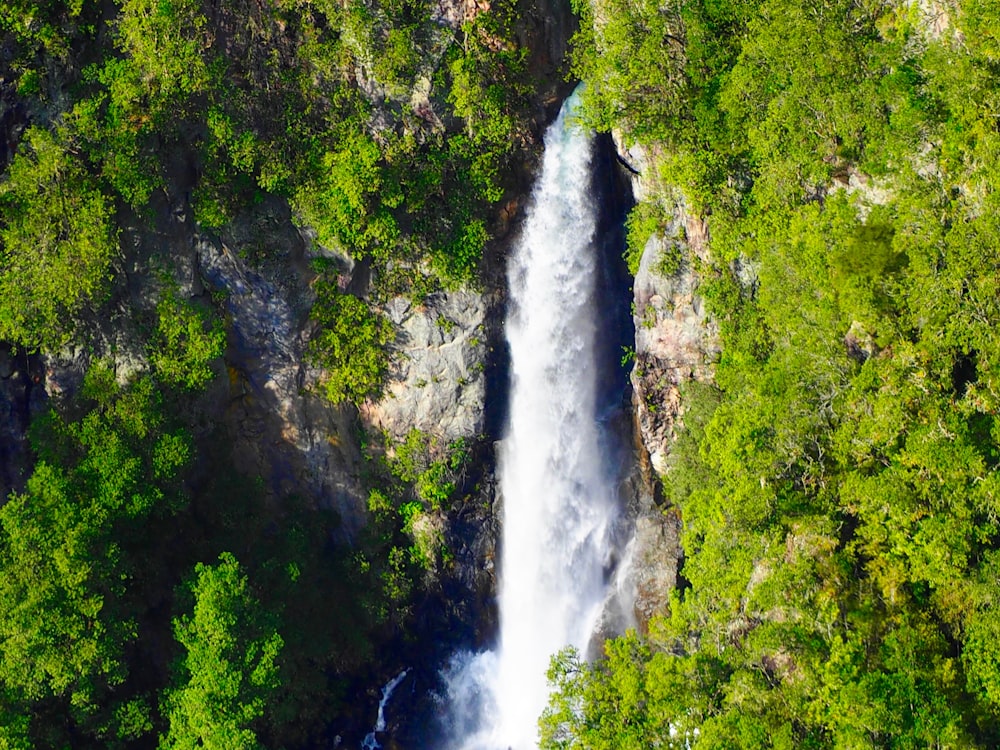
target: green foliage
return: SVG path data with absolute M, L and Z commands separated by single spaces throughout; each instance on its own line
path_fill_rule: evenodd
M 391 185 L 387 185 L 384 196 L 381 189 L 383 185 L 380 149 L 371 137 L 363 133 L 354 133 L 337 151 L 327 152 L 322 158 L 322 170 L 317 186 L 296 196 L 296 208 L 310 224 L 316 228 L 320 243 L 333 247 L 343 247 L 351 254 L 360 259 L 370 252 L 382 259 L 386 258 L 398 236 L 398 227 L 388 209 L 398 203 Z
M 12 33 L 17 42 L 31 52 L 40 47 L 49 54 L 62 58 L 68 54 L 69 42 L 73 32 L 78 30 L 85 18 L 96 4 L 83 0 L 72 0 L 66 3 L 59 0 L 9 0 L 0 7 L 0 31 Z
M 433 260 L 434 267 L 444 279 L 465 279 L 470 277 L 476 268 L 490 235 L 481 219 L 470 219 L 457 228 L 457 233 L 444 247 L 442 252 L 435 253 Z
M 669 715 L 660 704 L 664 699 L 664 689 L 671 686 L 655 679 L 661 676 L 654 670 L 649 649 L 631 630 L 627 635 L 606 644 L 606 660 L 592 666 L 583 661 L 575 649 L 569 648 L 554 656 L 548 674 L 556 696 L 540 720 L 541 747 L 562 749 L 615 747 L 624 750 L 637 750 L 648 747 L 650 736 L 670 736 Z M 681 741 L 665 745 L 683 747 Z
M 474 47 L 480 54 L 466 54 L 458 56 L 452 63 L 449 71 L 452 78 L 450 97 L 455 113 L 465 120 L 468 133 L 473 143 L 479 146 L 498 147 L 509 143 L 515 122 L 507 110 L 506 92 L 500 84 L 487 82 L 479 69 L 483 62 L 480 47 Z M 484 162 L 473 176 L 486 188 L 491 188 L 492 184 L 486 172 L 489 168 Z M 477 30 L 472 27 L 465 29 L 466 37 L 476 39 Z
M 40 458 L 23 494 L 12 496 L 0 511 L 0 588 L 8 604 L 0 612 L 0 680 L 5 689 L 28 701 L 56 698 L 68 699 L 77 722 L 92 728 L 96 707 L 109 699 L 108 690 L 119 689 L 129 672 L 124 650 L 137 636 L 136 611 L 130 588 L 138 575 L 134 543 L 143 544 L 141 531 L 150 520 L 180 506 L 176 478 L 191 454 L 185 433 L 167 430 L 158 398 L 148 378 L 122 390 L 107 367 L 96 365 L 86 376 L 83 395 L 91 408 L 77 421 L 67 423 L 53 412 L 33 425 L 33 444 Z M 138 731 L 145 725 L 134 703 L 118 705 L 118 732 Z
M 167 289 L 156 308 L 157 326 L 150 347 L 150 361 L 160 381 L 165 384 L 195 390 L 203 388 L 213 377 L 211 363 L 222 355 L 225 345 L 225 331 L 220 319 L 210 320 L 208 313 L 191 303 L 179 299 L 173 290 Z
M 270 618 L 251 593 L 247 578 L 233 554 L 223 553 L 215 566 L 198 564 L 190 589 L 194 601 L 193 612 L 174 620 L 175 636 L 186 651 L 180 667 L 180 684 L 167 692 L 164 701 L 164 711 L 169 721 L 169 731 L 160 738 L 160 748 L 206 748 L 216 750 L 257 750 L 262 747 L 253 726 L 265 715 L 272 694 L 280 685 L 278 658 L 284 643 Z
M 815 5 L 797 0 L 759 0 L 749 3 L 689 1 L 660 6 L 655 3 L 602 3 L 599 15 L 583 6 L 584 21 L 573 42 L 573 71 L 588 84 L 583 93 L 586 120 L 600 130 L 623 129 L 629 138 L 650 145 L 667 146 L 662 161 L 670 182 L 682 189 L 693 207 L 721 210 L 721 219 L 745 209 L 744 185 L 756 184 L 756 200 L 769 201 L 803 197 L 851 161 L 875 172 L 915 147 L 924 127 L 928 103 L 921 88 L 921 71 L 912 58 L 913 17 L 891 4 L 857 4 L 846 0 Z
M 352 295 L 339 292 L 335 283 L 321 278 L 316 282 L 317 297 L 310 316 L 320 328 L 309 342 L 308 356 L 327 371 L 323 385 L 324 393 L 331 402 L 349 401 L 358 404 L 367 399 L 377 399 L 381 393 L 388 370 L 388 353 L 386 347 L 392 340 L 394 333 L 390 322 L 380 313 L 374 311 L 362 300 Z
M 123 641 L 130 635 L 131 625 L 102 615 L 105 605 L 102 589 L 93 579 L 113 580 L 113 550 L 106 549 L 100 560 L 93 547 L 99 530 L 88 516 L 75 510 L 69 482 L 64 473 L 43 463 L 34 472 L 23 495 L 11 499 L 3 509 L 4 550 L 0 565 L 5 570 L 4 593 L 12 597 L 0 625 L 7 643 L 0 661 L 4 682 L 30 699 L 73 691 L 81 702 L 89 699 L 93 680 L 106 680 L 114 685 L 124 679 L 120 649 Z
M 111 187 L 135 208 L 143 207 L 150 199 L 154 191 L 162 187 L 161 170 L 155 157 L 145 147 L 153 135 L 153 121 L 140 107 L 144 95 L 138 69 L 125 60 L 111 58 L 102 67 L 90 66 L 84 72 L 84 79 L 101 87 L 97 93 L 76 103 L 68 117 L 68 126 L 87 147 L 92 159 L 101 164 L 101 174 Z
M 203 90 L 209 82 L 209 74 L 203 53 L 210 44 L 207 28 L 208 23 L 199 0 L 172 0 L 166 3 L 155 0 L 124 0 L 119 24 L 120 44 L 134 67 L 153 111 L 160 110 L 172 103 Z
M 436 575 L 451 558 L 446 539 L 444 513 L 457 498 L 465 467 L 471 455 L 465 439 L 457 439 L 445 447 L 434 437 L 413 428 L 401 442 L 385 445 L 387 456 L 372 461 L 376 488 L 369 492 L 368 509 L 372 516 L 370 545 L 375 559 L 383 558 L 386 562 L 378 572 L 387 605 L 384 616 L 402 620 L 408 613 L 413 594 L 417 591 L 420 579 Z
M 664 238 L 668 218 L 659 204 L 651 202 L 639 202 L 629 213 L 626 223 L 626 249 L 625 258 L 629 271 L 633 276 L 638 273 L 642 256 L 648 242 L 655 235 Z M 666 276 L 672 275 L 678 270 L 680 262 L 679 252 L 674 243 L 665 240 L 664 258 L 655 270 Z
M 596 10 L 588 3 L 577 3 L 577 9 L 581 16 L 581 28 L 573 38 L 572 68 L 574 76 L 587 83 L 582 93 L 583 106 L 587 120 L 598 129 L 606 131 L 625 122 L 634 134 L 650 139 L 675 141 L 683 137 L 686 121 L 690 118 L 685 60 L 684 31 L 680 10 L 683 3 L 633 2 L 613 2 L 601 3 L 600 23 L 595 22 Z
M 683 586 L 641 639 L 631 634 L 608 643 L 605 658 L 588 665 L 572 653 L 557 656 L 550 675 L 557 690 L 542 722 L 544 747 L 993 747 L 1000 737 L 995 627 L 998 433 L 996 425 L 1000 310 L 996 277 L 1000 247 L 992 106 L 997 103 L 993 3 L 962 2 L 952 23 L 978 41 L 960 46 L 949 29 L 931 39 L 915 8 L 906 4 L 767 0 L 739 3 L 691 1 L 660 8 L 606 6 L 584 26 L 576 55 L 590 85 L 588 116 L 599 126 L 618 126 L 664 155 L 656 170 L 685 193 L 688 210 L 708 216 L 710 260 L 698 268 L 704 300 L 719 328 L 722 347 L 713 385 L 685 389 L 684 430 L 672 448 L 666 495 L 682 520 Z M 669 22 L 683 45 L 663 65 L 676 74 L 672 115 L 650 116 L 649 92 L 666 90 L 662 69 L 645 72 L 641 37 L 625 31 Z
M 995 579 L 990 579 L 996 568 L 995 553 L 989 555 L 983 566 L 983 589 L 975 610 L 965 613 L 965 622 L 964 645 L 962 652 L 962 663 L 967 676 L 968 687 L 989 705 L 995 713 L 1000 705 L 1000 665 L 995 646 L 1000 635 L 997 620 L 992 609 L 996 600 L 996 588 Z
M 72 342 L 76 357 L 106 351 L 122 342 L 107 329 L 148 286 L 143 276 L 173 266 L 172 255 L 190 232 L 238 233 L 257 205 L 288 203 L 324 244 L 349 254 L 372 273 L 371 305 L 320 281 L 310 356 L 329 373 L 323 387 L 334 401 L 377 398 L 385 381 L 392 328 L 376 306 L 398 292 L 418 297 L 443 287 L 473 282 L 501 200 L 515 187 L 510 164 L 525 165 L 538 146 L 523 30 L 525 3 L 495 1 L 455 34 L 438 23 L 423 0 L 376 0 L 372 3 L 121 0 L 115 3 L 14 0 L 0 4 L 8 133 L 19 149 L 0 177 L 0 337 L 23 348 L 56 350 Z M 168 288 L 143 334 L 151 375 L 122 388 L 105 366 L 91 372 L 79 399 L 69 389 L 54 413 L 34 419 L 36 467 L 27 485 L 0 513 L 0 586 L 11 603 L 0 616 L 0 746 L 110 748 L 195 742 L 196 722 L 217 721 L 219 745 L 308 746 L 349 697 L 344 687 L 406 616 L 424 577 L 449 561 L 442 516 L 459 493 L 465 447 L 428 444 L 405 481 L 385 466 L 382 500 L 373 494 L 374 522 L 355 552 L 329 542 L 350 535 L 331 518 L 288 497 L 271 498 L 273 476 L 250 480 L 229 469 L 231 435 L 198 421 L 198 456 L 187 433 L 168 424 L 161 399 L 179 420 L 199 420 L 193 391 L 207 384 L 225 341 L 219 322 Z M 233 691 L 207 677 L 222 666 L 180 672 L 169 689 L 170 593 L 197 561 L 214 559 L 232 549 L 255 584 L 255 596 L 282 615 L 281 684 L 265 697 L 238 695 L 220 715 L 210 690 Z M 191 613 L 176 630 L 194 662 L 204 632 Z M 112 318 L 78 326 L 102 313 L 112 293 Z M 272 262 L 264 240 L 255 261 Z M 83 340 L 82 331 L 100 332 L 100 341 Z M 330 601 L 340 608 L 336 623 L 329 620 Z
M 420 51 L 415 39 L 415 27 L 395 27 L 388 30 L 385 41 L 374 62 L 374 71 L 379 80 L 396 90 L 403 90 L 412 83 L 421 60 Z
M 448 445 L 445 451 L 441 451 L 438 440 L 414 428 L 407 435 L 403 442 L 394 447 L 394 455 L 389 462 L 389 469 L 395 477 L 405 483 L 412 485 L 417 497 L 432 510 L 440 510 L 455 492 L 457 474 L 469 458 L 465 440 L 460 438 Z
M 73 320 L 88 304 L 99 303 L 107 290 L 114 259 L 119 252 L 111 205 L 72 150 L 63 133 L 55 134 L 34 127 L 24 134 L 24 147 L 11 164 L 8 178 L 0 187 L 0 336 L 31 349 L 57 349 L 73 335 Z

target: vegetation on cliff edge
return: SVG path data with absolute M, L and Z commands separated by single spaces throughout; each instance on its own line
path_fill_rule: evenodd
M 603 0 L 581 8 L 587 21 L 576 43 L 575 68 L 588 82 L 588 116 L 663 154 L 646 178 L 677 189 L 688 212 L 707 221 L 710 260 L 684 259 L 695 266 L 705 300 L 722 331 L 714 386 L 689 386 L 683 430 L 664 483 L 683 521 L 683 586 L 646 633 L 608 641 L 603 659 L 589 665 L 571 651 L 555 658 L 550 675 L 557 691 L 541 723 L 544 748 L 745 747 L 994 747 L 1000 740 L 1000 662 L 996 659 L 1000 480 L 1000 337 L 1000 185 L 997 168 L 997 6 L 990 2 L 933 3 L 776 0 L 631 3 Z M 664 211 L 666 199 L 642 210 Z

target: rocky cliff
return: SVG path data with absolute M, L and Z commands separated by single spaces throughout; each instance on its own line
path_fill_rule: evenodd
M 671 447 L 682 424 L 684 408 L 680 390 L 686 381 L 710 382 L 713 376 L 712 365 L 719 353 L 717 327 L 706 312 L 699 293 L 695 263 L 706 258 L 706 229 L 703 221 L 689 214 L 684 204 L 658 176 L 655 156 L 638 147 L 627 147 L 618 136 L 616 144 L 620 160 L 627 166 L 636 200 L 662 202 L 673 219 L 665 230 L 650 236 L 645 246 L 633 284 L 634 360 L 631 377 L 640 476 L 630 576 L 635 593 L 635 614 L 643 627 L 652 615 L 666 610 L 670 593 L 675 587 L 682 553 L 679 542 L 680 518 L 675 510 L 664 505 L 659 487 L 660 477 L 669 472 Z

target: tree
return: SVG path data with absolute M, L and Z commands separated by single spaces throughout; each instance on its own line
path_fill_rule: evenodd
M 594 4 L 583 2 L 574 4 L 583 16 L 580 31 L 573 37 L 573 73 L 588 83 L 582 97 L 587 118 L 598 129 L 607 131 L 623 124 L 633 136 L 674 140 L 681 136 L 691 115 L 688 77 L 686 71 L 685 32 L 681 10 L 684 3 L 674 0 L 665 3 L 643 0 L 637 3 L 618 0 L 607 0 Z
M 66 56 L 68 52 L 69 31 L 78 31 L 74 27 L 80 24 L 82 16 L 95 5 L 88 0 L 73 0 L 66 2 L 59 0 L 6 0 L 0 7 L 0 30 L 13 32 L 15 39 L 34 53 L 36 45 L 43 47 L 49 54 L 60 57 Z
M 317 178 L 295 195 L 294 206 L 316 230 L 321 244 L 341 248 L 358 259 L 370 255 L 384 261 L 399 237 L 399 229 L 390 209 L 398 206 L 401 199 L 398 187 L 385 181 L 381 150 L 372 137 L 362 131 L 349 133 L 335 150 L 327 151 L 316 166 Z
M 211 44 L 207 19 L 201 11 L 202 3 L 198 0 L 173 0 L 167 3 L 156 0 L 125 0 L 119 25 L 121 47 L 129 56 L 137 71 L 155 112 L 167 106 L 183 104 L 183 98 L 201 92 L 209 83 L 209 71 L 203 53 Z
M 25 134 L 22 149 L 11 165 L 8 179 L 0 187 L 0 337 L 34 349 L 56 349 L 72 336 L 74 318 L 86 305 L 98 303 L 106 292 L 118 246 L 112 207 L 62 134 L 31 127 Z
M 169 731 L 160 739 L 160 747 L 166 750 L 183 750 L 198 748 L 209 750 L 257 750 L 261 748 L 254 726 L 263 716 L 273 694 L 280 684 L 278 658 L 284 642 L 275 628 L 273 620 L 252 595 L 248 581 L 235 557 L 229 553 L 222 553 L 216 565 L 198 564 L 189 588 L 194 600 L 192 613 L 173 620 L 175 636 L 187 652 L 180 665 L 178 685 L 167 692 L 162 707 L 169 721 Z
M 173 289 L 168 289 L 157 306 L 157 326 L 150 351 L 150 361 L 159 377 L 164 383 L 194 390 L 202 388 L 212 379 L 211 363 L 222 355 L 225 345 L 225 332 L 221 322 L 217 319 L 210 321 L 208 314 L 200 308 L 179 298 Z
M 108 367 L 97 365 L 85 377 L 82 405 L 90 407 L 78 421 L 66 422 L 55 411 L 39 417 L 32 426 L 32 443 L 39 460 L 23 494 L 14 495 L 0 510 L 0 656 L 0 704 L 10 695 L 28 704 L 55 699 L 68 701 L 77 726 L 104 736 L 107 729 L 92 725 L 97 711 L 102 705 L 122 714 L 114 732 L 144 731 L 140 704 L 130 700 L 121 687 L 129 672 L 124 650 L 138 635 L 137 622 L 141 607 L 132 596 L 138 574 L 133 546 L 152 517 L 178 507 L 176 477 L 190 454 L 184 433 L 167 431 L 151 381 L 147 378 L 122 389 Z
M 78 503 L 71 480 L 58 468 L 42 463 L 36 468 L 23 495 L 12 497 L 0 512 L 3 545 L 0 549 L 0 568 L 3 572 L 0 590 L 6 604 L 0 614 L 0 637 L 4 641 L 0 657 L 0 680 L 30 700 L 71 692 L 81 705 L 91 701 L 98 682 L 120 683 L 126 673 L 120 649 L 133 632 L 133 625 L 112 607 L 117 591 L 108 588 L 114 579 L 116 549 L 100 542 L 101 526 L 98 514 L 104 509 Z

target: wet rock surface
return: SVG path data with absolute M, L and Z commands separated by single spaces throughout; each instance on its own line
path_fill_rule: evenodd
M 636 199 L 666 203 L 673 220 L 664 232 L 651 236 L 644 249 L 634 281 L 635 363 L 631 378 L 635 394 L 635 405 L 642 439 L 657 474 L 664 474 L 668 469 L 668 457 L 683 410 L 680 395 L 680 385 L 689 379 L 708 383 L 713 377 L 713 365 L 719 354 L 718 327 L 706 312 L 699 290 L 699 280 L 692 264 L 697 260 L 707 260 L 708 229 L 704 221 L 689 214 L 682 200 L 671 194 L 669 187 L 662 185 L 655 164 L 657 156 L 637 146 L 625 147 L 620 135 L 616 135 L 618 158 L 629 176 Z
M 703 221 L 688 214 L 682 201 L 671 198 L 669 189 L 659 183 L 655 165 L 656 155 L 637 147 L 624 148 L 619 137 L 617 144 L 618 161 L 630 180 L 636 200 L 669 201 L 673 220 L 662 235 L 653 235 L 645 246 L 633 284 L 634 364 L 630 378 L 633 391 L 636 455 L 633 499 L 635 520 L 627 585 L 633 597 L 634 614 L 640 629 L 645 629 L 651 616 L 668 612 L 670 592 L 676 587 L 682 552 L 679 540 L 681 522 L 678 510 L 670 507 L 661 496 L 660 477 L 670 470 L 669 456 L 683 419 L 682 386 L 686 381 L 711 382 L 714 363 L 719 355 L 718 328 L 705 309 L 693 263 L 696 259 L 707 260 L 707 228 Z

